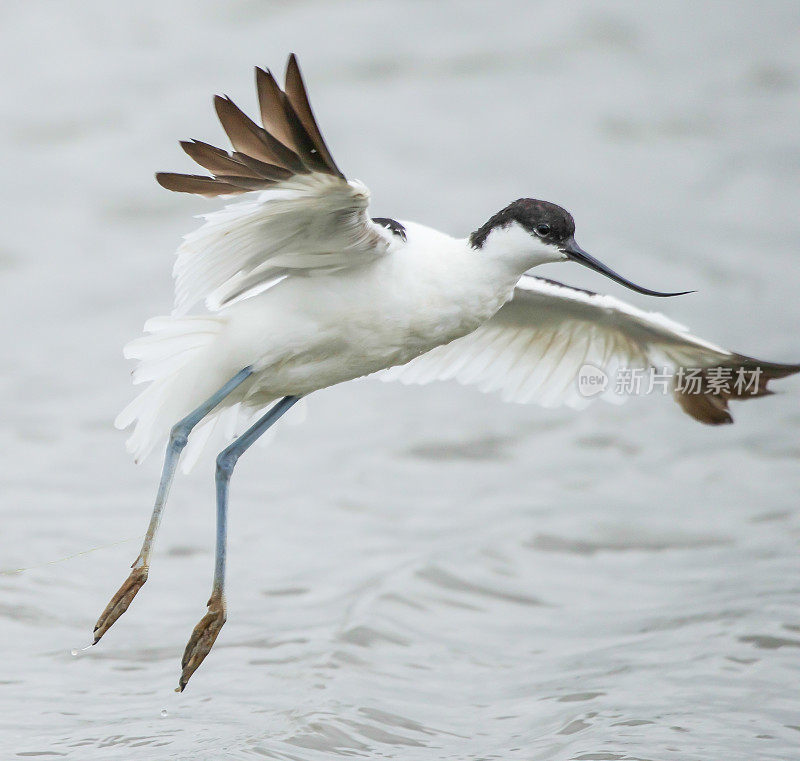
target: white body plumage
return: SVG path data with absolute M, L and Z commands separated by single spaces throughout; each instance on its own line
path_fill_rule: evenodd
M 126 346 L 126 355 L 140 360 L 134 382 L 153 381 L 153 385 L 118 417 L 117 424 L 123 428 L 135 414 L 141 422 L 131 441 L 131 448 L 140 459 L 167 433 L 171 425 L 210 395 L 241 368 L 251 366 L 256 373 L 216 411 L 217 419 L 227 410 L 243 404 L 243 422 L 274 399 L 289 395 L 301 395 L 406 362 L 434 348 L 470 333 L 489 318 L 513 295 L 514 287 L 526 266 L 493 256 L 494 246 L 479 255 L 468 243 L 421 225 L 405 222 L 405 240 L 388 233 L 388 247 L 381 257 L 350 267 L 322 273 L 285 277 L 259 293 L 232 302 L 211 315 L 156 318 L 145 327 L 153 333 Z M 198 453 L 196 445 L 183 455 L 190 465 Z M 235 225 L 235 217 L 228 214 L 229 223 Z

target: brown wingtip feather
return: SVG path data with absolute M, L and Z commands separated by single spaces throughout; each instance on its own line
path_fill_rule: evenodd
M 271 164 L 265 163 L 245 154 L 234 152 L 233 157 L 238 161 L 248 167 L 260 177 L 276 182 L 287 179 L 294 175 L 291 171 Z
M 293 52 L 289 57 L 286 70 L 284 91 L 292 108 L 306 132 L 312 140 L 315 150 L 333 175 L 345 179 L 343 175 L 336 165 L 327 147 L 314 117 L 296 56 Z
M 694 386 L 687 383 L 684 389 L 680 390 L 676 388 L 673 393 L 677 402 L 684 411 L 696 420 L 709 425 L 720 425 L 733 423 L 733 418 L 727 406 L 730 400 L 745 401 L 749 399 L 770 395 L 774 393 L 768 386 L 769 382 L 800 372 L 800 364 L 783 364 L 764 362 L 742 355 L 732 355 L 730 361 L 714 367 L 704 368 L 699 374 L 699 382 Z M 720 381 L 727 378 L 727 384 Z
M 266 163 L 271 164 L 299 173 L 307 172 L 301 160 L 293 151 L 256 124 L 248 117 L 227 97 L 215 96 L 214 103 L 218 117 L 235 150 L 253 157 Z
M 316 149 L 316 145 L 299 118 L 287 96 L 280 88 L 269 70 L 262 70 L 256 66 L 256 85 L 263 126 L 269 132 L 275 135 L 298 155 L 308 170 L 330 174 L 334 172 Z
M 224 174 L 245 176 L 257 179 L 260 175 L 244 164 L 233 158 L 223 150 L 202 142 L 194 141 L 180 141 L 181 148 L 199 165 L 217 175 Z
M 166 172 L 156 172 L 155 177 L 157 182 L 164 188 L 171 191 L 189 193 L 213 197 L 223 195 L 231 195 L 246 192 L 246 190 L 231 184 L 208 177 L 196 175 L 188 175 Z
M 181 141 L 181 147 L 198 164 L 212 173 L 214 177 L 160 172 L 155 176 L 159 184 L 169 190 L 211 196 L 232 194 L 264 189 L 298 174 L 321 172 L 345 179 L 335 163 L 323 139 L 313 114 L 295 55 L 290 54 L 287 66 L 285 91 L 280 89 L 269 70 L 255 68 L 256 85 L 263 128 L 255 123 L 226 96 L 216 95 L 213 101 L 219 120 L 234 149 L 233 154 L 200 141 Z
M 256 88 L 263 127 L 285 145 L 300 154 L 303 147 L 297 143 L 282 102 L 282 92 L 276 82 L 269 69 L 263 69 L 255 67 Z

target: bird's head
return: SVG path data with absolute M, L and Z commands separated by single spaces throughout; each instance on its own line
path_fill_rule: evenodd
M 537 265 L 562 261 L 574 261 L 603 274 L 615 281 L 637 292 L 653 296 L 669 296 L 682 295 L 690 292 L 666 293 L 654 291 L 637 285 L 618 274 L 583 250 L 575 241 L 575 224 L 572 215 L 560 206 L 549 202 L 524 197 L 515 201 L 494 215 L 468 238 L 471 247 L 500 260 L 519 270 L 520 274 Z

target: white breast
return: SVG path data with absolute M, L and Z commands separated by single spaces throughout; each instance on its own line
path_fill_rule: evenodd
M 494 314 L 513 291 L 513 278 L 493 272 L 465 242 L 416 224 L 406 223 L 407 242 L 400 241 L 384 258 L 359 268 L 315 277 L 289 278 L 262 294 L 230 307 L 223 313 L 229 322 L 219 342 L 234 348 L 235 362 L 241 366 L 254 365 L 260 369 L 260 385 L 274 395 L 305 393 L 406 362 L 432 348 L 469 333 Z

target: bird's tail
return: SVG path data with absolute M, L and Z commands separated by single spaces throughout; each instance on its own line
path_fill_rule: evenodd
M 213 316 L 185 316 L 181 317 L 156 317 L 147 321 L 144 327 L 145 334 L 124 346 L 124 357 L 139 360 L 132 374 L 134 384 L 146 383 L 150 384 L 116 417 L 115 426 L 122 430 L 135 422 L 135 429 L 125 444 L 138 463 L 145 458 L 160 441 L 166 437 L 172 425 L 189 412 L 227 379 L 208 378 L 205 354 L 223 328 L 224 320 Z M 201 449 L 196 431 L 184 456 L 184 462 L 196 459 L 189 450 Z

